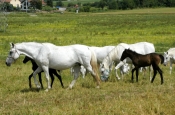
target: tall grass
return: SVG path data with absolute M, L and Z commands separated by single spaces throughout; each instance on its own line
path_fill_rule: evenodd
M 116 45 L 122 42 L 129 43 L 133 43 L 142 41 L 146 41 L 154 43 L 157 52 L 161 53 L 174 46 L 175 32 L 175 21 L 174 9 L 160 8 L 162 9 L 150 9 L 122 11 L 102 13 L 81 13 L 77 14 L 71 13 L 60 14 L 54 13 L 49 13 L 45 14 L 41 13 L 37 13 L 36 16 L 30 16 L 30 14 L 22 13 L 12 13 L 8 15 L 8 28 L 6 32 L 0 32 L 0 61 L 1 65 L 0 70 L 1 70 L 0 79 L 0 114 L 62 114 L 80 114 L 84 115 L 91 114 L 95 114 L 106 115 L 110 114 L 129 115 L 144 114 L 161 115 L 174 114 L 175 112 L 174 106 L 175 96 L 174 88 L 175 86 L 174 71 L 171 76 L 169 73 L 169 67 L 160 66 L 163 71 L 164 79 L 165 81 L 163 85 L 160 85 L 160 78 L 158 74 L 156 77 L 154 83 L 150 84 L 149 77 L 148 71 L 145 78 L 141 72 L 139 75 L 139 82 L 131 83 L 131 72 L 129 75 L 125 75 L 124 79 L 119 81 L 114 76 L 116 75 L 112 71 L 108 82 L 101 83 L 101 89 L 96 89 L 92 77 L 88 74 L 84 79 L 80 77 L 71 91 L 66 89 L 73 78 L 70 74 L 70 70 L 65 70 L 61 73 L 65 89 L 62 89 L 58 79 L 55 80 L 52 90 L 46 92 L 43 90 L 37 91 L 33 82 L 33 88 L 29 90 L 28 81 L 28 76 L 32 71 L 30 63 L 24 64 L 22 63 L 23 55 L 10 67 L 5 66 L 5 59 L 10 47 L 8 43 L 12 42 L 16 43 L 21 42 L 35 41 L 40 42 L 50 42 L 59 45 L 82 44 L 94 46 Z M 42 74 L 45 88 L 46 84 L 44 74 Z M 175 70 L 173 65 L 173 71 Z

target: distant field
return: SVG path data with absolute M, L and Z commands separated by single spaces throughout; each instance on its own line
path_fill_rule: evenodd
M 139 114 L 146 115 L 173 115 L 175 112 L 174 105 L 175 107 L 175 77 L 174 79 L 175 70 L 173 65 L 173 71 L 171 76 L 169 73 L 169 66 L 166 67 L 162 65 L 160 66 L 163 71 L 165 83 L 160 86 L 160 78 L 158 73 L 153 84 L 150 83 L 147 71 L 145 79 L 142 72 L 139 75 L 139 82 L 130 83 L 131 73 L 125 76 L 123 80 L 116 80 L 114 72 L 111 73 L 110 78 L 108 82 L 101 83 L 101 89 L 96 89 L 95 84 L 91 76 L 87 75 L 85 79 L 80 77 L 77 81 L 73 89 L 69 90 L 61 88 L 59 81 L 55 77 L 55 82 L 51 91 L 47 92 L 43 90 L 37 91 L 33 82 L 33 89 L 28 89 L 28 76 L 32 72 L 30 63 L 24 64 L 22 62 L 24 56 L 21 56 L 11 67 L 7 67 L 5 64 L 6 57 L 10 48 L 9 42 L 13 43 L 34 41 L 39 42 L 49 42 L 61 46 L 75 44 L 84 44 L 90 46 L 97 46 L 116 45 L 122 42 L 129 43 L 134 43 L 144 41 L 150 42 L 154 44 L 157 52 L 162 53 L 172 47 L 175 47 L 175 8 L 158 8 L 154 9 L 140 9 L 120 11 L 121 10 L 98 13 L 80 13 L 78 14 L 67 12 L 63 14 L 57 13 L 38 13 L 34 14 L 28 13 L 19 13 L 15 12 L 7 15 L 8 25 L 6 32 L 0 32 L 0 62 L 1 66 L 0 68 L 1 72 L 0 76 L 0 114 L 54 114 L 65 115 L 69 114 L 76 115 L 110 115 L 114 114 L 125 115 L 135 115 Z M 64 70 L 61 74 L 66 89 L 73 78 L 70 74 L 70 70 Z M 43 73 L 43 83 L 46 88 L 46 81 Z

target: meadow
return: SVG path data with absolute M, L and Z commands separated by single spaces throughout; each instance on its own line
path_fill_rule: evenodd
M 62 89 L 58 79 L 56 78 L 52 88 L 48 93 L 43 90 L 38 91 L 32 81 L 33 88 L 29 90 L 28 81 L 28 77 L 32 71 L 30 63 L 25 64 L 21 63 L 25 56 L 21 56 L 10 68 L 5 65 L 5 61 L 10 47 L 9 43 L 27 42 L 31 41 L 40 42 L 49 42 L 61 46 L 75 44 L 82 44 L 90 46 L 97 46 L 116 45 L 122 42 L 129 43 L 134 43 L 144 41 L 150 42 L 154 44 L 157 52 L 161 54 L 170 48 L 175 46 L 175 8 L 157 8 L 155 9 L 140 9 L 121 11 L 113 11 L 98 13 L 80 13 L 78 14 L 66 12 L 64 14 L 56 13 L 24 13 L 14 12 L 7 15 L 8 25 L 6 32 L 0 31 L 0 62 L 1 66 L 0 68 L 1 72 L 0 77 L 0 114 L 38 114 L 79 115 L 134 115 L 138 114 L 143 115 L 173 115 L 175 112 L 174 105 L 175 107 L 175 77 L 174 79 L 175 70 L 173 67 L 172 75 L 169 74 L 169 66 L 160 65 L 160 66 L 164 73 L 164 84 L 160 85 L 160 78 L 158 73 L 153 83 L 150 83 L 148 71 L 145 78 L 141 72 L 139 75 L 139 82 L 131 83 L 131 72 L 127 75 L 125 75 L 124 79 L 119 81 L 115 78 L 114 72 L 112 72 L 108 81 L 106 82 L 101 82 L 101 89 L 95 89 L 96 85 L 89 73 L 84 79 L 80 76 L 72 90 L 66 89 L 73 78 L 70 74 L 70 69 L 61 72 L 61 74 L 65 88 Z M 46 82 L 44 74 L 42 74 L 44 87 L 46 88 Z

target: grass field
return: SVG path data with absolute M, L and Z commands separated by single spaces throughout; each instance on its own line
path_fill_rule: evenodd
M 138 114 L 145 115 L 173 115 L 175 112 L 174 105 L 175 107 L 175 80 L 174 76 L 175 72 L 174 68 L 171 76 L 169 73 L 169 66 L 166 67 L 162 65 L 160 66 L 164 73 L 164 84 L 160 86 L 160 77 L 157 75 L 152 85 L 149 80 L 149 75 L 147 71 L 145 79 L 142 72 L 139 75 L 139 82 L 131 83 L 131 72 L 129 75 L 125 75 L 124 79 L 119 81 L 114 76 L 114 72 L 111 74 L 108 82 L 102 82 L 100 90 L 95 88 L 95 83 L 90 75 L 87 75 L 85 79 L 81 77 L 78 79 L 73 89 L 69 90 L 66 89 L 73 78 L 70 76 L 70 70 L 65 70 L 61 73 L 65 89 L 62 89 L 58 79 L 55 79 L 53 87 L 48 93 L 43 90 L 38 91 L 33 82 L 33 88 L 29 90 L 28 81 L 28 75 L 32 72 L 30 63 L 24 64 L 22 62 L 24 56 L 21 56 L 11 67 L 7 67 L 4 63 L 10 47 L 9 43 L 12 42 L 16 43 L 21 42 L 35 41 L 38 42 L 49 42 L 61 46 L 73 44 L 83 44 L 91 46 L 97 46 L 116 45 L 122 42 L 129 43 L 134 43 L 144 41 L 154 43 L 157 52 L 162 53 L 170 48 L 175 46 L 175 8 L 160 8 L 156 9 L 143 9 L 120 11 L 97 13 L 80 13 L 78 14 L 66 12 L 64 14 L 54 13 L 38 13 L 34 14 L 18 13 L 11 13 L 7 15 L 8 21 L 8 27 L 6 32 L 0 32 L 0 62 L 1 66 L 0 68 L 1 72 L 0 76 L 0 114 L 41 114 L 76 115 L 134 115 Z M 45 88 L 46 86 L 46 81 L 43 73 L 43 82 Z

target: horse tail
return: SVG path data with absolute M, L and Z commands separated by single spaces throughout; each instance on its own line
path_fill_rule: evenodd
M 164 62 L 164 58 L 160 53 L 159 56 L 161 59 L 161 64 L 165 63 Z
M 101 85 L 100 84 L 100 80 L 99 76 L 98 71 L 97 59 L 95 54 L 94 51 L 89 48 L 89 49 L 91 52 L 91 59 L 90 63 L 92 67 L 92 69 L 95 75 L 92 74 L 94 78 L 95 78 L 97 82 L 97 86 Z

